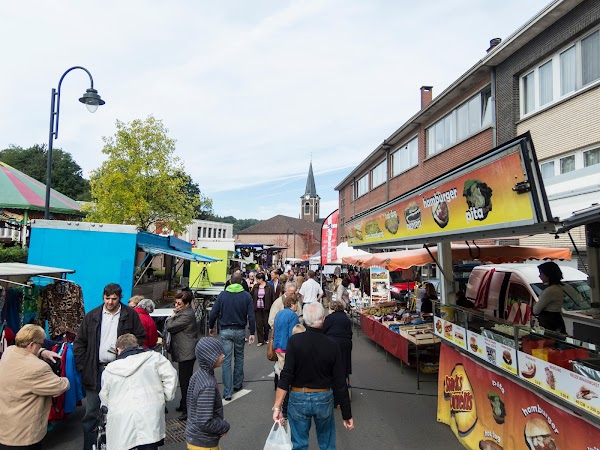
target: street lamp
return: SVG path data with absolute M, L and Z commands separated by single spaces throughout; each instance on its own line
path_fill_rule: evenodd
M 293 233 L 293 246 L 294 244 L 293 258 L 296 258 L 295 249 L 296 249 L 295 244 L 296 231 L 295 230 L 293 227 L 288 227 L 286 231 L 287 236 L 286 243 L 286 244 L 289 248 L 289 230 L 291 229 Z
M 86 72 L 90 79 L 90 86 L 79 100 L 81 103 L 85 104 L 88 110 L 93 113 L 97 110 L 98 106 L 106 104 L 94 87 L 92 75 L 88 70 L 80 66 L 74 66 L 67 70 L 61 77 L 58 84 L 58 89 L 52 89 L 50 122 L 49 131 L 49 139 L 47 161 L 46 188 L 45 200 L 44 219 L 50 219 L 51 174 L 52 170 L 52 160 L 53 140 L 58 138 L 60 99 L 60 94 L 62 82 L 66 75 L 73 70 L 80 69 Z

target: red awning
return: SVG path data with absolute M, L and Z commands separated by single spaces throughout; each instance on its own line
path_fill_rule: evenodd
M 551 248 L 520 246 L 471 245 L 457 244 L 452 244 L 452 260 L 475 260 L 496 263 L 520 262 L 528 260 L 547 260 L 552 259 L 571 260 L 571 250 L 567 248 Z M 362 267 L 379 266 L 391 271 L 395 270 L 406 269 L 413 266 L 422 266 L 434 262 L 426 248 L 420 249 L 377 253 L 355 257 L 344 257 L 342 260 L 344 264 L 350 264 Z M 428 247 L 433 256 L 437 260 L 437 246 Z

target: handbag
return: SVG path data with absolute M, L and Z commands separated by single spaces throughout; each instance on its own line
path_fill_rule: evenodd
M 269 361 L 277 361 L 278 359 L 277 355 L 273 347 L 274 330 L 274 326 L 273 326 L 269 333 L 269 341 L 267 345 L 267 357 Z
M 278 422 L 274 422 L 274 423 L 268 436 L 263 450 L 292 450 L 292 445 L 290 432 L 288 427 L 280 425 Z

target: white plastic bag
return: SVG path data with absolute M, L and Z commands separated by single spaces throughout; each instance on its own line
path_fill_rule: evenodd
M 280 425 L 278 422 L 274 422 L 274 423 L 268 436 L 263 450 L 292 450 L 292 445 L 290 433 L 288 428 Z

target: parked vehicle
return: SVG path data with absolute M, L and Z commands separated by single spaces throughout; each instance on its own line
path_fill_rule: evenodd
M 473 268 L 467 284 L 466 297 L 476 303 L 485 303 L 483 310 L 486 315 L 504 319 L 508 319 L 511 308 L 516 302 L 524 303 L 532 307 L 541 293 L 547 286 L 540 280 L 537 265 L 531 264 L 492 264 L 490 265 L 481 265 Z M 591 291 L 586 274 L 574 268 L 567 266 L 560 266 L 563 276 L 565 297 L 563 305 L 563 312 L 584 313 L 591 309 Z M 573 335 L 573 318 L 564 317 L 568 335 Z
M 413 271 L 409 270 L 401 270 L 397 271 L 389 271 L 390 279 L 390 291 L 392 299 L 401 301 L 405 300 L 408 293 L 414 291 L 415 286 L 419 284 L 412 276 Z

